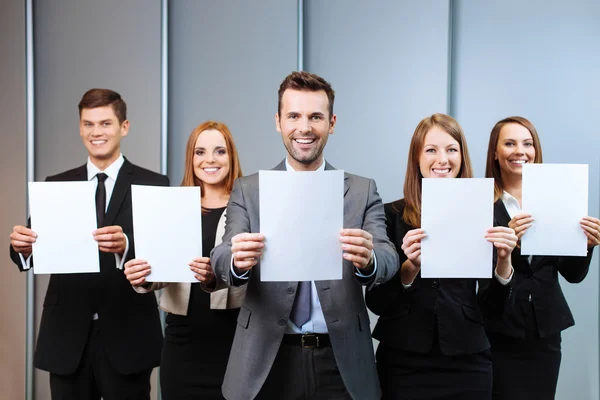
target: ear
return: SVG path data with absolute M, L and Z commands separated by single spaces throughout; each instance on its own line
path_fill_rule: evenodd
M 282 132 L 281 128 L 280 121 L 279 113 L 277 112 L 275 115 L 276 130 L 281 133 Z
M 494 152 L 494 160 L 498 160 L 497 152 Z
M 333 114 L 330 121 L 329 134 L 333 134 L 336 122 L 337 119 L 336 114 Z
M 127 136 L 129 129 L 129 122 L 130 121 L 126 120 L 121 124 L 121 137 L 123 137 Z

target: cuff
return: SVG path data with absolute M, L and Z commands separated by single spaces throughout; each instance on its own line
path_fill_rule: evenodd
M 370 274 L 366 275 L 363 274 L 360 269 L 356 268 L 355 269 L 355 275 L 361 278 L 370 278 L 375 276 L 377 271 L 377 260 L 375 254 L 376 253 L 372 250 L 373 270 Z
M 249 271 L 247 271 L 241 275 L 236 274 L 236 273 L 234 269 L 233 258 L 233 254 L 231 258 L 231 263 L 230 270 L 232 274 L 233 277 L 238 279 L 242 279 L 246 280 L 249 279 Z
M 24 270 L 29 270 L 31 267 L 31 263 L 30 265 L 32 255 L 31 254 L 25 259 L 23 255 L 20 253 L 18 253 L 21 263 L 23 271 Z
M 510 275 L 506 280 L 497 273 L 497 267 L 494 271 L 494 275 L 497 280 L 504 286 L 505 286 L 510 283 L 513 277 L 514 273 L 514 269 L 511 265 L 511 271 Z
M 126 243 L 126 247 L 122 256 L 116 253 L 115 254 L 116 265 L 117 269 L 123 270 L 125 261 L 127 259 L 127 255 L 129 250 L 129 241 L 127 235 L 124 233 Z

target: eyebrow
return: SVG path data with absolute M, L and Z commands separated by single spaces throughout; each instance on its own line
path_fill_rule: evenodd
M 217 146 L 216 145 L 215 150 L 220 149 L 226 149 L 226 147 L 224 146 Z M 195 147 L 194 151 L 195 150 L 207 150 L 203 147 Z

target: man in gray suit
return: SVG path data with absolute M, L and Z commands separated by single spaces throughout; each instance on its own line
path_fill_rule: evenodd
M 260 252 L 269 242 L 260 234 L 258 173 L 236 180 L 228 205 L 226 228 L 222 243 L 212 251 L 211 260 L 216 276 L 229 286 L 247 285 L 246 297 L 239 314 L 238 324 L 222 389 L 226 399 L 242 400 L 255 398 L 276 399 L 354 399 L 367 400 L 380 398 L 379 382 L 377 377 L 368 315 L 364 304 L 362 286 L 378 285 L 391 278 L 398 270 L 398 256 L 387 237 L 383 205 L 372 180 L 345 173 L 344 183 L 344 227 L 339 235 L 344 259 L 343 280 L 307 282 L 260 282 Z M 279 105 L 275 120 L 287 151 L 287 157 L 274 170 L 314 171 L 334 168 L 324 160 L 322 153 L 329 135 L 333 133 L 337 117 L 333 113 L 334 92 L 329 83 L 316 75 L 304 72 L 293 72 L 282 83 L 279 90 Z M 303 214 L 311 210 L 297 210 Z

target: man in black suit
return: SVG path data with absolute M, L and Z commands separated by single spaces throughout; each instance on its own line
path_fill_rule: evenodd
M 133 165 L 121 155 L 120 141 L 129 131 L 129 122 L 126 117 L 126 105 L 118 93 L 105 89 L 92 89 L 85 93 L 79 104 L 80 134 L 89 156 L 87 164 L 45 179 L 49 181 L 94 181 L 96 185 L 96 202 L 98 229 L 92 233 L 98 243 L 100 262 L 100 273 L 57 274 L 51 276 L 45 300 L 34 361 L 35 367 L 50 372 L 50 386 L 53 399 L 93 400 L 150 399 L 150 375 L 153 368 L 159 365 L 162 342 L 162 336 L 156 300 L 153 293 L 141 295 L 132 290 L 122 271 L 124 262 L 134 257 L 131 193 L 131 184 L 170 185 L 167 177 Z M 10 257 L 22 271 L 32 267 L 32 245 L 38 235 L 26 226 L 15 226 L 11 235 Z

